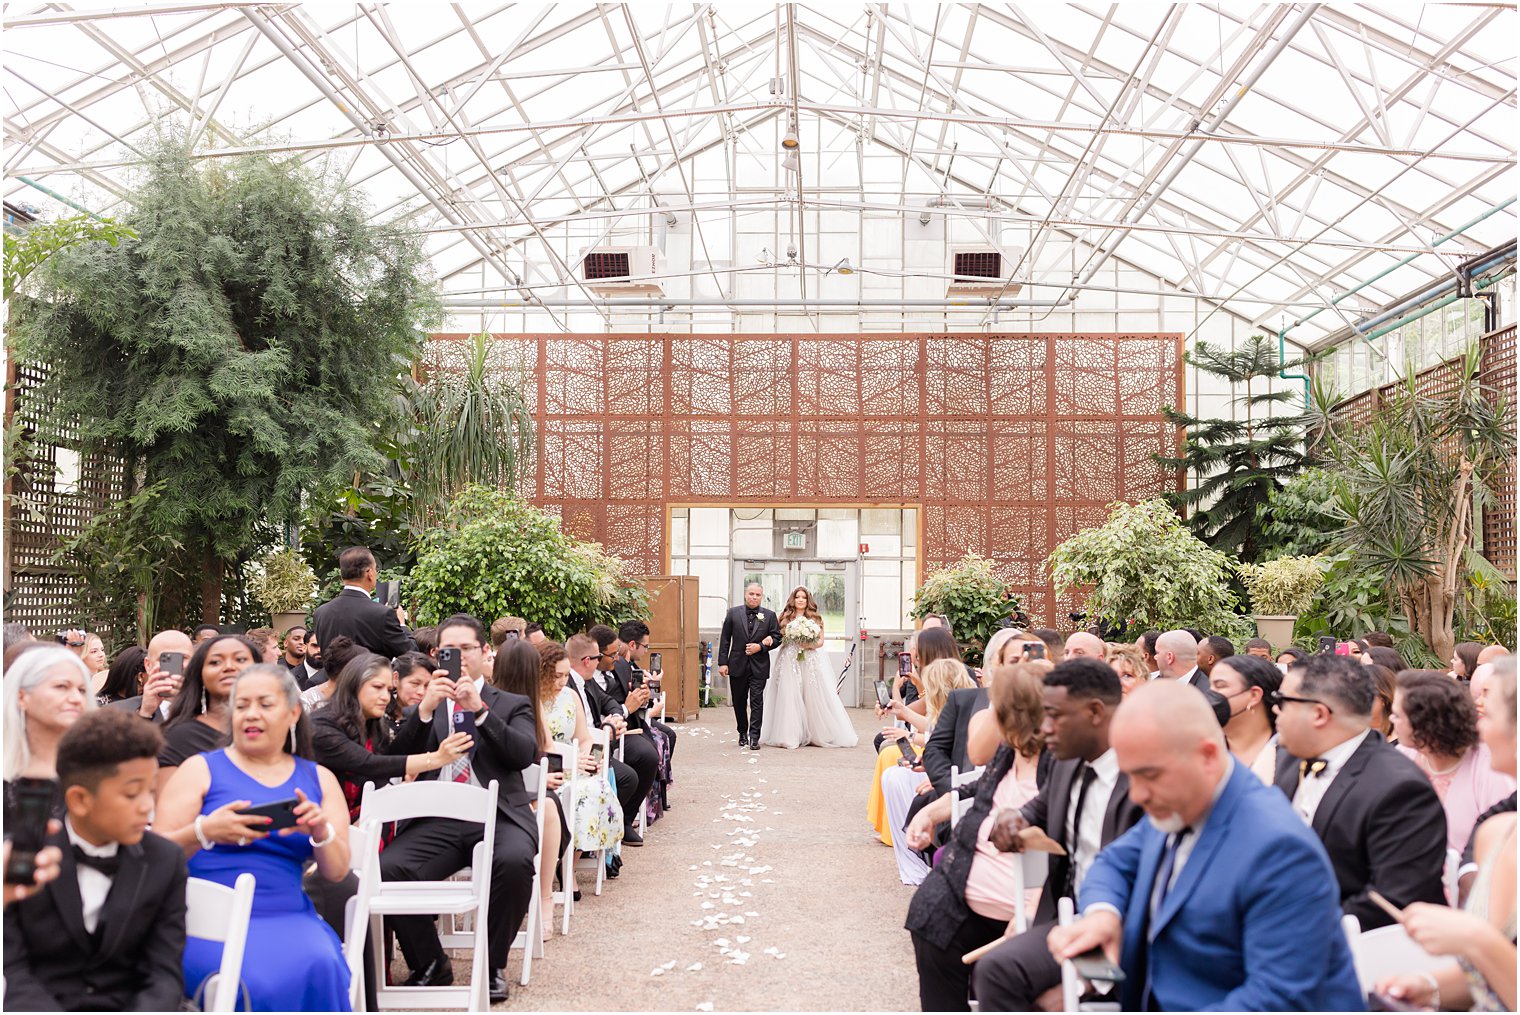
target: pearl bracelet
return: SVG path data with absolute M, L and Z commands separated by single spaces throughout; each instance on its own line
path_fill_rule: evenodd
M 1430 1003 L 1432 1010 L 1441 1011 L 1440 1003 L 1441 997 L 1439 983 L 1435 976 L 1427 971 L 1420 974 L 1425 980 L 1432 992 L 1432 997 Z
M 325 837 L 321 840 L 312 839 L 311 844 L 314 848 L 318 848 L 326 846 L 332 843 L 336 837 L 336 827 L 330 822 L 328 822 L 328 831 Z
M 197 815 L 193 823 L 193 827 L 194 833 L 202 849 L 208 851 L 214 849 L 215 843 L 207 838 L 203 830 L 202 824 L 204 815 Z

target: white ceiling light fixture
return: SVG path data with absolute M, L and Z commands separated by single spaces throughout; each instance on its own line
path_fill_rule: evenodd
M 787 154 L 781 164 L 784 171 L 791 172 L 796 172 L 800 173 L 800 160 L 797 153 L 794 151 Z
M 799 139 L 795 127 L 788 127 L 781 142 L 782 148 L 788 151 L 796 151 L 799 147 Z

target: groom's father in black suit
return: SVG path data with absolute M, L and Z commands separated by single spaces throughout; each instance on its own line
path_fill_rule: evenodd
M 368 548 L 356 546 L 345 549 L 339 556 L 340 574 L 344 584 L 340 595 L 315 610 L 313 626 L 318 645 L 330 645 L 336 636 L 347 636 L 357 645 L 388 658 L 393 658 L 418 648 L 403 625 L 404 611 L 398 607 L 393 610 L 371 599 L 378 582 L 378 569 L 376 559 Z
M 720 637 L 718 659 L 720 673 L 728 678 L 734 707 L 741 748 L 747 746 L 752 750 L 758 750 L 762 720 L 764 687 L 770 672 L 770 650 L 780 644 L 781 636 L 776 613 L 761 606 L 763 587 L 753 581 L 745 587 L 745 604 L 731 609 L 725 617 Z

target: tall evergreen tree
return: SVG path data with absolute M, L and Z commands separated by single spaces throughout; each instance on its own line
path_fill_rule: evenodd
M 1231 405 L 1244 410 L 1234 418 L 1198 419 L 1169 406 L 1162 409 L 1167 419 L 1186 433 L 1181 457 L 1153 456 L 1159 464 L 1191 471 L 1197 479 L 1191 487 L 1167 497 L 1170 504 L 1188 510 L 1191 530 L 1214 549 L 1238 555 L 1245 561 L 1257 561 L 1261 539 L 1259 512 L 1272 492 L 1305 467 L 1304 413 L 1275 414 L 1298 396 L 1292 390 L 1271 390 L 1280 370 L 1300 366 L 1301 360 L 1281 362 L 1271 338 L 1258 334 L 1234 352 L 1201 341 L 1184 357 L 1188 364 L 1231 385 Z
M 195 609 L 205 621 L 216 621 L 225 568 L 249 550 L 261 524 L 297 520 L 304 491 L 324 495 L 381 462 L 373 440 L 392 408 L 397 379 L 420 349 L 420 330 L 435 318 L 437 301 L 419 236 L 373 223 L 357 192 L 291 158 L 260 156 L 198 161 L 172 138 L 154 150 L 121 221 L 138 235 L 112 246 L 93 244 L 60 253 L 35 273 L 36 297 L 17 307 L 19 354 L 49 366 L 48 394 L 57 398 L 59 420 L 77 419 L 84 447 L 114 454 L 129 464 L 129 492 L 158 489 L 139 524 L 182 545 L 179 559 L 165 562 L 156 589 L 168 598 L 158 615 L 172 623 Z

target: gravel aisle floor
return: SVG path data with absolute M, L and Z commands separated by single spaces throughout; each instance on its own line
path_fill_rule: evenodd
M 911 938 L 901 927 L 912 890 L 898 882 L 892 853 L 865 823 L 865 800 L 874 762 L 870 740 L 881 726 L 868 710 L 850 710 L 862 744 L 853 750 L 738 750 L 730 708 L 710 708 L 695 722 L 677 726 L 675 807 L 650 829 L 645 847 L 625 850 L 625 872 L 594 898 L 584 882 L 569 937 L 551 939 L 526 988 L 516 986 L 520 955 L 515 952 L 509 965 L 513 996 L 497 1010 L 599 1011 L 918 1010 Z

